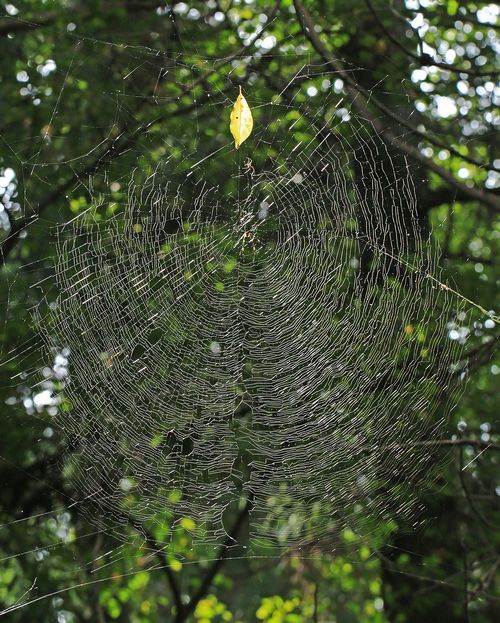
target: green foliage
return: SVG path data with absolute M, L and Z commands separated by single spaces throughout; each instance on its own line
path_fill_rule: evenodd
M 121 525 L 115 533 L 98 532 L 74 504 L 72 442 L 58 432 L 56 416 L 32 403 L 38 389 L 28 384 L 26 372 L 39 365 L 39 353 L 22 349 L 35 337 L 31 312 L 40 302 L 40 287 L 52 301 L 56 292 L 52 269 L 51 227 L 80 216 L 84 223 L 103 224 L 122 212 L 131 181 L 140 186 L 156 171 L 164 183 L 182 182 L 185 201 L 191 201 L 202 178 L 228 192 L 236 192 L 236 170 L 249 157 L 254 171 L 285 164 L 284 155 L 299 141 L 313 141 L 318 125 L 332 123 L 341 138 L 351 138 L 335 116 L 349 96 L 344 80 L 330 72 L 303 35 L 291 0 L 274 5 L 266 0 L 173 3 L 173 15 L 163 3 L 42 0 L 13 0 L 0 20 L 1 151 L 0 178 L 8 168 L 15 172 L 12 202 L 21 204 L 4 210 L 12 226 L 31 224 L 6 256 L 0 288 L 3 409 L 0 457 L 0 610 L 42 595 L 52 595 L 8 614 L 10 621 L 111 621 L 139 623 L 172 622 L 178 609 L 165 567 L 165 559 L 180 588 L 183 603 L 198 592 L 217 552 L 193 540 L 194 518 L 184 516 L 171 531 L 167 512 L 148 528 L 158 543 L 168 543 L 163 562 L 133 525 Z M 499 618 L 500 583 L 496 574 L 500 552 L 498 468 L 498 385 L 500 362 L 495 350 L 499 328 L 476 307 L 463 301 L 462 325 L 449 327 L 454 340 L 464 338 L 469 356 L 457 364 L 457 382 L 466 368 L 471 376 L 449 424 L 450 439 L 465 445 L 418 448 L 438 461 L 449 449 L 449 458 L 430 491 L 421 492 L 424 510 L 416 533 L 383 518 L 375 529 L 359 535 L 346 530 L 334 547 L 315 542 L 310 556 L 298 551 L 280 559 L 236 556 L 222 565 L 188 617 L 198 623 L 230 621 L 376 623 L 456 622 L 489 623 Z M 418 138 L 373 107 L 369 110 L 467 188 L 460 190 L 414 160 L 409 163 L 418 192 L 423 226 L 432 229 L 430 251 L 440 253 L 442 273 L 438 278 L 487 310 L 499 310 L 498 244 L 500 232 L 496 211 L 466 193 L 468 187 L 491 193 L 499 176 L 493 172 L 494 76 L 482 75 L 495 68 L 495 31 L 481 2 L 422 2 L 418 12 L 428 25 L 421 51 L 411 3 L 373 3 L 377 21 L 363 0 L 307 1 L 320 38 L 363 87 L 424 132 Z M 236 169 L 228 128 L 229 110 L 241 83 L 256 119 L 253 134 L 242 146 Z M 245 253 L 236 258 L 224 245 L 221 227 L 221 260 L 206 267 L 213 276 L 214 293 L 222 295 Z M 403 327 L 407 346 L 424 359 L 430 356 L 426 328 L 417 323 Z M 132 477 L 120 511 L 128 512 L 140 503 Z M 199 245 L 200 235 L 185 223 L 181 246 Z M 164 242 L 160 254 L 167 263 L 174 243 Z M 63 397 L 57 408 L 70 413 L 72 405 Z M 152 430 L 151 449 L 165 441 Z M 168 500 L 179 503 L 181 492 L 170 491 Z M 393 296 L 402 296 L 401 283 L 394 283 Z M 253 255 L 252 241 L 246 240 L 244 251 Z M 314 508 L 306 520 L 315 528 Z M 55 379 L 51 390 L 59 392 L 62 385 Z M 102 353 L 103 365 L 109 364 L 109 353 Z M 427 55 L 438 55 L 435 67 Z

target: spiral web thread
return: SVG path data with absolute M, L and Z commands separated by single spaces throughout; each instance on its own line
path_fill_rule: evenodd
M 436 287 L 437 265 L 419 221 L 415 192 L 406 161 L 396 161 L 375 133 L 366 134 L 366 122 L 349 119 L 350 136 L 319 133 L 310 144 L 283 145 L 281 164 L 262 171 L 235 159 L 238 190 L 233 197 L 202 180 L 194 187 L 172 182 L 173 172 L 158 170 L 141 189 L 131 181 L 127 201 L 110 220 L 99 219 L 99 206 L 57 231 L 56 274 L 59 296 L 42 325 L 48 349 L 57 352 L 64 348 L 69 352 L 70 376 L 63 393 L 71 408 L 61 409 L 56 422 L 69 439 L 72 450 L 65 467 L 84 498 L 91 501 L 89 514 L 103 528 L 130 521 L 171 531 L 186 517 L 195 540 L 216 544 L 227 540 L 228 518 L 237 508 L 247 510 L 246 528 L 237 539 L 251 547 L 305 545 L 334 538 L 346 525 L 368 530 L 382 520 L 415 521 L 417 489 L 430 477 L 435 457 L 418 443 L 439 436 L 453 393 L 454 343 L 446 338 L 446 325 L 458 311 L 453 295 Z

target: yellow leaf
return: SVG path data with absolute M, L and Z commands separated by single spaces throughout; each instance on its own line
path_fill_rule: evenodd
M 241 85 L 240 88 L 240 92 L 231 112 L 230 121 L 230 129 L 235 141 L 235 148 L 238 149 L 243 142 L 250 136 L 253 128 L 253 117 L 249 106 L 241 91 Z

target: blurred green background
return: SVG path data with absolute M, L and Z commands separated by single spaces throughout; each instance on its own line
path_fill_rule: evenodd
M 3 4 L 0 22 L 0 130 L 1 322 L 0 560 L 0 606 L 7 621 L 78 621 L 150 623 L 164 621 L 299 623 L 313 621 L 348 623 L 462 622 L 486 623 L 500 620 L 500 500 L 498 422 L 498 325 L 479 308 L 498 313 L 499 159 L 497 148 L 498 7 L 488 2 L 416 0 L 200 1 L 165 3 L 159 0 L 15 1 Z M 332 550 L 319 544 L 310 556 L 293 549 L 279 559 L 239 558 L 228 560 L 209 548 L 191 544 L 191 519 L 186 517 L 168 548 L 157 555 L 158 570 L 151 572 L 147 553 L 163 535 L 142 533 L 134 526 L 122 527 L 123 541 L 98 529 L 72 504 L 73 486 L 63 467 L 71 448 L 54 424 L 65 356 L 51 363 L 43 391 L 31 382 L 40 367 L 40 352 L 30 309 L 55 295 L 50 244 L 54 226 L 70 221 L 98 202 L 104 219 L 112 217 L 132 180 L 139 185 L 166 162 L 179 177 L 207 156 L 207 164 L 184 181 L 185 191 L 197 194 L 196 185 L 203 177 L 229 193 L 235 191 L 234 158 L 227 117 L 242 84 L 255 118 L 254 134 L 241 149 L 240 165 L 250 158 L 256 171 L 278 165 L 281 156 L 294 142 L 312 140 L 329 113 L 324 102 L 366 119 L 367 132 L 377 128 L 395 157 L 406 156 L 415 182 L 422 225 L 430 228 L 445 280 L 473 303 L 442 339 L 459 341 L 464 351 L 457 383 L 466 384 L 458 405 L 451 412 L 446 439 L 432 450 L 447 458 L 431 490 L 421 494 L 426 509 L 424 526 L 413 532 L 391 523 L 364 535 L 345 529 Z M 24 609 L 9 608 L 33 599 Z

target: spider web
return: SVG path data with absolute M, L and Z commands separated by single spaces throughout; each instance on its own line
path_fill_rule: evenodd
M 260 172 L 235 160 L 236 195 L 223 194 L 200 178 L 192 190 L 163 181 L 175 176 L 169 170 L 155 172 L 140 190 L 131 183 L 125 205 L 110 219 L 98 220 L 99 206 L 57 231 L 56 277 L 59 293 L 51 314 L 42 321 L 48 347 L 70 350 L 70 379 L 63 392 L 71 407 L 58 415 L 58 423 L 74 447 L 68 468 L 85 497 L 90 497 L 105 517 L 132 517 L 142 523 L 168 520 L 173 527 L 185 516 L 193 518 L 199 538 L 220 540 L 226 537 L 225 512 L 248 502 L 250 519 L 249 536 L 271 543 L 311 542 L 352 524 L 354 504 L 366 505 L 365 521 L 415 513 L 408 491 L 428 475 L 430 458 L 413 444 L 438 434 L 442 397 L 450 382 L 453 343 L 440 341 L 455 304 L 429 278 L 437 269 L 419 225 L 411 177 L 395 166 L 383 143 L 365 134 L 356 120 L 348 120 L 352 143 L 337 133 L 335 142 L 318 136 L 308 145 L 285 146 L 281 164 Z
M 139 525 L 166 534 L 159 544 L 163 549 L 187 524 L 194 543 L 245 547 L 249 557 L 297 547 L 306 552 L 318 544 L 331 549 L 346 526 L 365 533 L 390 520 L 416 527 L 419 516 L 419 491 L 434 478 L 436 457 L 424 444 L 442 437 L 449 409 L 455 404 L 458 388 L 453 379 L 459 354 L 457 342 L 446 338 L 451 323 L 460 324 L 462 301 L 441 284 L 436 249 L 420 217 L 412 167 L 402 156 L 395 156 L 369 123 L 341 104 L 330 88 L 336 76 L 323 65 L 309 65 L 307 77 L 323 77 L 328 84 L 320 108 L 265 102 L 252 106 L 257 115 L 254 133 L 232 160 L 225 187 L 211 181 L 226 164 L 233 145 L 187 153 L 183 163 L 169 156 L 152 170 L 140 163 L 121 173 L 129 191 L 119 202 L 101 189 L 109 181 L 107 170 L 84 181 L 93 205 L 68 223 L 53 228 L 55 293 L 49 288 L 35 310 L 35 323 L 43 341 L 43 365 L 50 368 L 61 389 L 51 405 L 51 425 L 67 438 L 69 450 L 60 464 L 78 494 L 77 503 L 95 527 L 127 540 L 126 526 Z M 277 140 L 272 134 L 288 110 L 298 110 L 297 118 Z M 245 527 L 234 535 L 229 521 L 238 512 Z M 266 123 L 258 126 L 258 110 L 270 109 Z M 270 157 L 258 162 L 252 153 L 267 149 Z M 297 120 L 304 124 L 302 134 L 293 132 Z

